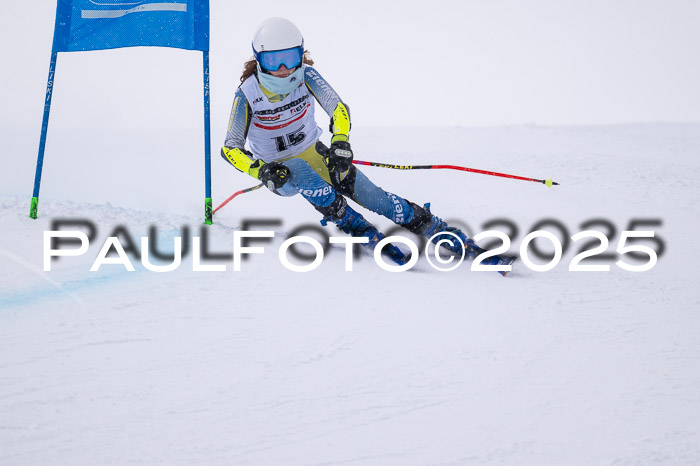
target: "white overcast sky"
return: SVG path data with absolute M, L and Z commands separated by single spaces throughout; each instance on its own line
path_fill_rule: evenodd
M 250 41 L 257 25 L 269 16 L 286 16 L 300 27 L 317 68 L 350 106 L 355 126 L 470 126 L 536 124 L 596 124 L 651 121 L 700 121 L 700 0 L 520 0 L 347 1 L 211 1 L 211 66 L 213 145 L 221 143 L 242 62 L 251 56 Z M 180 127 L 202 124 L 201 53 L 169 49 L 135 48 L 109 51 L 59 54 L 51 127 Z M 0 88 L 1 122 L 8 126 L 40 128 L 56 2 L 47 0 L 9 2 L 5 0 L 0 25 L 0 47 L 3 67 Z

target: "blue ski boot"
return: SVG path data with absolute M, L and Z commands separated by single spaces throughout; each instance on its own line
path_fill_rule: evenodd
M 410 231 L 416 234 L 421 235 L 429 239 L 436 235 L 431 241 L 435 244 L 443 240 L 449 240 L 441 244 L 444 249 L 458 256 L 462 256 L 462 246 L 456 241 L 452 235 L 456 235 L 461 240 L 464 245 L 465 251 L 465 256 L 473 259 L 480 254 L 486 251 L 478 246 L 475 242 L 459 229 L 448 225 L 441 219 L 430 212 L 430 204 L 426 203 L 423 208 L 411 202 L 410 203 L 414 210 L 414 215 L 411 221 L 403 225 Z M 510 265 L 515 261 L 516 257 L 512 256 L 500 256 L 496 255 L 484 259 L 481 263 L 485 265 Z M 501 275 L 505 276 L 508 272 L 499 271 Z M 446 233 L 441 235 L 436 233 Z
M 337 195 L 336 200 L 333 204 L 337 204 L 338 208 L 332 213 L 321 220 L 321 225 L 326 226 L 328 221 L 335 223 L 340 230 L 354 237 L 367 237 L 370 241 L 362 245 L 373 251 L 377 244 L 386 237 L 380 232 L 359 213 L 350 207 L 342 196 Z M 395 245 L 389 243 L 382 249 L 382 254 L 390 259 L 398 265 L 405 265 L 411 258 L 411 253 L 405 253 Z

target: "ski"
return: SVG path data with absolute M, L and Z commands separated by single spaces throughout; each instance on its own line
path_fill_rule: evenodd
M 482 261 L 481 264 L 486 265 L 512 265 L 517 258 L 514 256 L 500 256 L 492 256 Z M 507 271 L 498 271 L 498 273 L 505 277 L 509 272 Z

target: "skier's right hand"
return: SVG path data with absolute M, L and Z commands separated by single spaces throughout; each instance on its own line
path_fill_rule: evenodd
M 263 182 L 268 189 L 275 191 L 283 186 L 289 178 L 290 174 L 289 168 L 282 164 L 277 162 L 264 163 L 264 161 L 258 171 L 258 179 Z

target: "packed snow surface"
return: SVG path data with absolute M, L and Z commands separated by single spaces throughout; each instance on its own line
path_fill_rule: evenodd
M 519 230 L 494 225 L 511 236 L 513 253 L 539 220 L 554 219 L 568 231 L 542 226 L 562 240 L 588 228 L 609 236 L 608 259 L 584 264 L 609 264 L 609 272 L 571 272 L 567 268 L 585 240 L 570 243 L 557 267 L 536 273 L 519 260 L 510 276 L 470 271 L 471 261 L 448 273 L 432 269 L 423 256 L 412 270 L 395 274 L 380 269 L 365 251 L 346 272 L 344 249 L 333 245 L 317 269 L 303 274 L 286 270 L 277 256 L 281 244 L 298 225 L 318 225 L 319 216 L 301 197 L 281 198 L 263 189 L 240 196 L 216 214 L 213 226 L 203 226 L 203 166 L 198 132 L 57 131 L 50 136 L 37 221 L 28 217 L 35 158 L 20 136 L 7 137 L 10 153 L 28 153 L 1 175 L 0 208 L 0 464 L 120 465 L 125 464 L 318 465 L 341 464 L 699 464 L 700 460 L 700 297 L 696 275 L 700 162 L 700 124 L 639 124 L 583 127 L 415 128 L 409 130 L 356 128 L 352 137 L 357 159 L 400 164 L 452 164 L 559 181 L 556 187 L 454 171 L 402 171 L 366 167 L 362 170 L 379 185 L 417 203 L 431 202 L 433 212 L 477 234 L 495 219 L 509 219 Z M 226 266 L 226 272 L 194 272 L 191 252 L 174 272 L 151 272 L 130 255 L 135 271 L 110 263 L 89 271 L 107 237 L 120 227 L 122 240 L 138 243 L 154 226 L 160 251 L 172 254 L 175 237 L 208 236 L 210 253 L 232 253 L 234 231 L 241 231 L 245 220 L 278 220 L 278 225 L 246 228 L 274 231 L 275 237 L 235 272 L 229 258 L 204 263 Z M 50 272 L 43 271 L 44 233 L 60 218 L 93 222 L 97 231 L 85 255 L 52 260 Z M 635 218 L 657 223 L 633 229 L 652 230 L 665 249 L 649 272 L 627 272 L 614 264 L 619 259 L 638 265 L 646 262 L 615 254 L 620 235 Z M 256 182 L 214 157 L 214 204 Z M 386 231 L 390 223 L 369 212 L 366 216 Z M 545 239 L 536 241 L 542 251 L 552 250 Z M 638 242 L 659 250 L 653 239 Z M 343 235 L 329 225 L 328 235 Z

